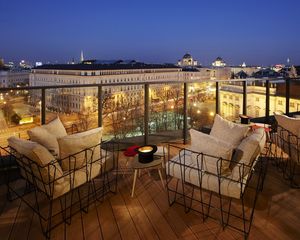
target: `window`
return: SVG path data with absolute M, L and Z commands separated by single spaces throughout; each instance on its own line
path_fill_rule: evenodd
M 259 98 L 257 96 L 256 98 L 256 102 L 259 102 Z
M 294 108 L 295 107 L 295 103 L 293 102 L 291 102 L 290 105 L 290 107 Z
M 283 105 L 282 100 L 278 100 L 278 105 Z

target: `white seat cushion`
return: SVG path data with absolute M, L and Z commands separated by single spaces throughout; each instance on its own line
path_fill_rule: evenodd
M 219 189 L 222 195 L 234 198 L 239 199 L 245 188 L 245 185 L 243 184 L 241 189 L 241 184 L 235 181 L 225 178 L 221 178 L 220 188 L 219 185 L 219 178 L 212 174 L 206 173 L 202 173 L 202 178 L 201 185 L 202 189 L 204 189 L 215 192 L 215 193 L 219 193 Z M 186 167 L 184 167 L 185 181 L 196 186 L 200 187 L 200 180 L 199 182 L 201 172 L 197 169 L 197 165 L 192 159 L 191 155 L 185 153 L 185 163 Z M 177 154 L 172 160 L 168 162 L 166 168 L 168 176 L 169 175 L 179 179 L 183 179 L 183 174 L 181 173 L 180 162 L 180 158 Z M 183 161 L 183 154 L 181 157 L 181 164 Z M 246 182 L 246 178 L 242 181 Z
M 240 144 L 241 140 L 245 137 L 249 129 L 248 125 L 237 124 L 222 118 L 220 115 L 216 114 L 213 125 L 210 135 L 215 137 L 216 138 L 225 142 L 228 143 L 234 147 L 236 147 Z

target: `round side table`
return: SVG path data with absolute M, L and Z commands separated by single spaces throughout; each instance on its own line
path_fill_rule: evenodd
M 161 170 L 164 166 L 163 157 L 155 155 L 154 154 L 154 159 L 152 162 L 148 163 L 140 163 L 138 160 L 138 156 L 135 156 L 133 162 L 132 160 L 131 166 L 134 171 L 133 183 L 132 187 L 131 196 L 132 198 L 134 195 L 135 188 L 137 176 L 139 172 L 143 169 L 157 169 L 159 174 L 160 179 L 163 187 L 164 189 L 164 183 L 162 175 Z

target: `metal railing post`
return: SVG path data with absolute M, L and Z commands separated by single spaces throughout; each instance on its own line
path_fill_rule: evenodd
M 42 125 L 46 123 L 46 106 L 45 108 L 46 99 L 45 88 L 42 88 L 41 91 L 42 95 L 41 96 L 41 111 L 40 109 L 41 113 L 41 125 Z
M 102 127 L 102 121 L 103 105 L 102 90 L 102 86 L 98 86 L 98 127 Z
M 220 95 L 219 82 L 216 82 L 216 114 L 219 114 L 220 112 L 220 108 L 219 105 L 220 107 L 219 101 L 220 103 Z
M 266 102 L 265 117 L 265 123 L 269 123 L 270 122 L 269 120 L 270 104 L 270 85 L 269 80 L 266 80 L 266 86 L 265 84 L 266 90 Z
M 286 99 L 286 115 L 289 115 L 290 111 L 290 78 L 286 78 L 285 80 L 286 84 L 286 97 L 285 95 Z
M 247 115 L 247 82 L 245 79 L 243 82 L 243 115 Z
M 188 106 L 188 84 L 186 83 L 184 83 L 184 95 L 183 112 L 183 141 L 185 145 L 187 142 L 187 132 L 188 128 L 187 124 Z
M 149 84 L 145 84 L 144 87 L 144 144 L 147 145 L 149 141 Z

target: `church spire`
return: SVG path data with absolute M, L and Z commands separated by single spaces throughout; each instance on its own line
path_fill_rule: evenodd
M 80 62 L 83 62 L 84 61 L 84 57 L 83 52 L 81 49 Z

